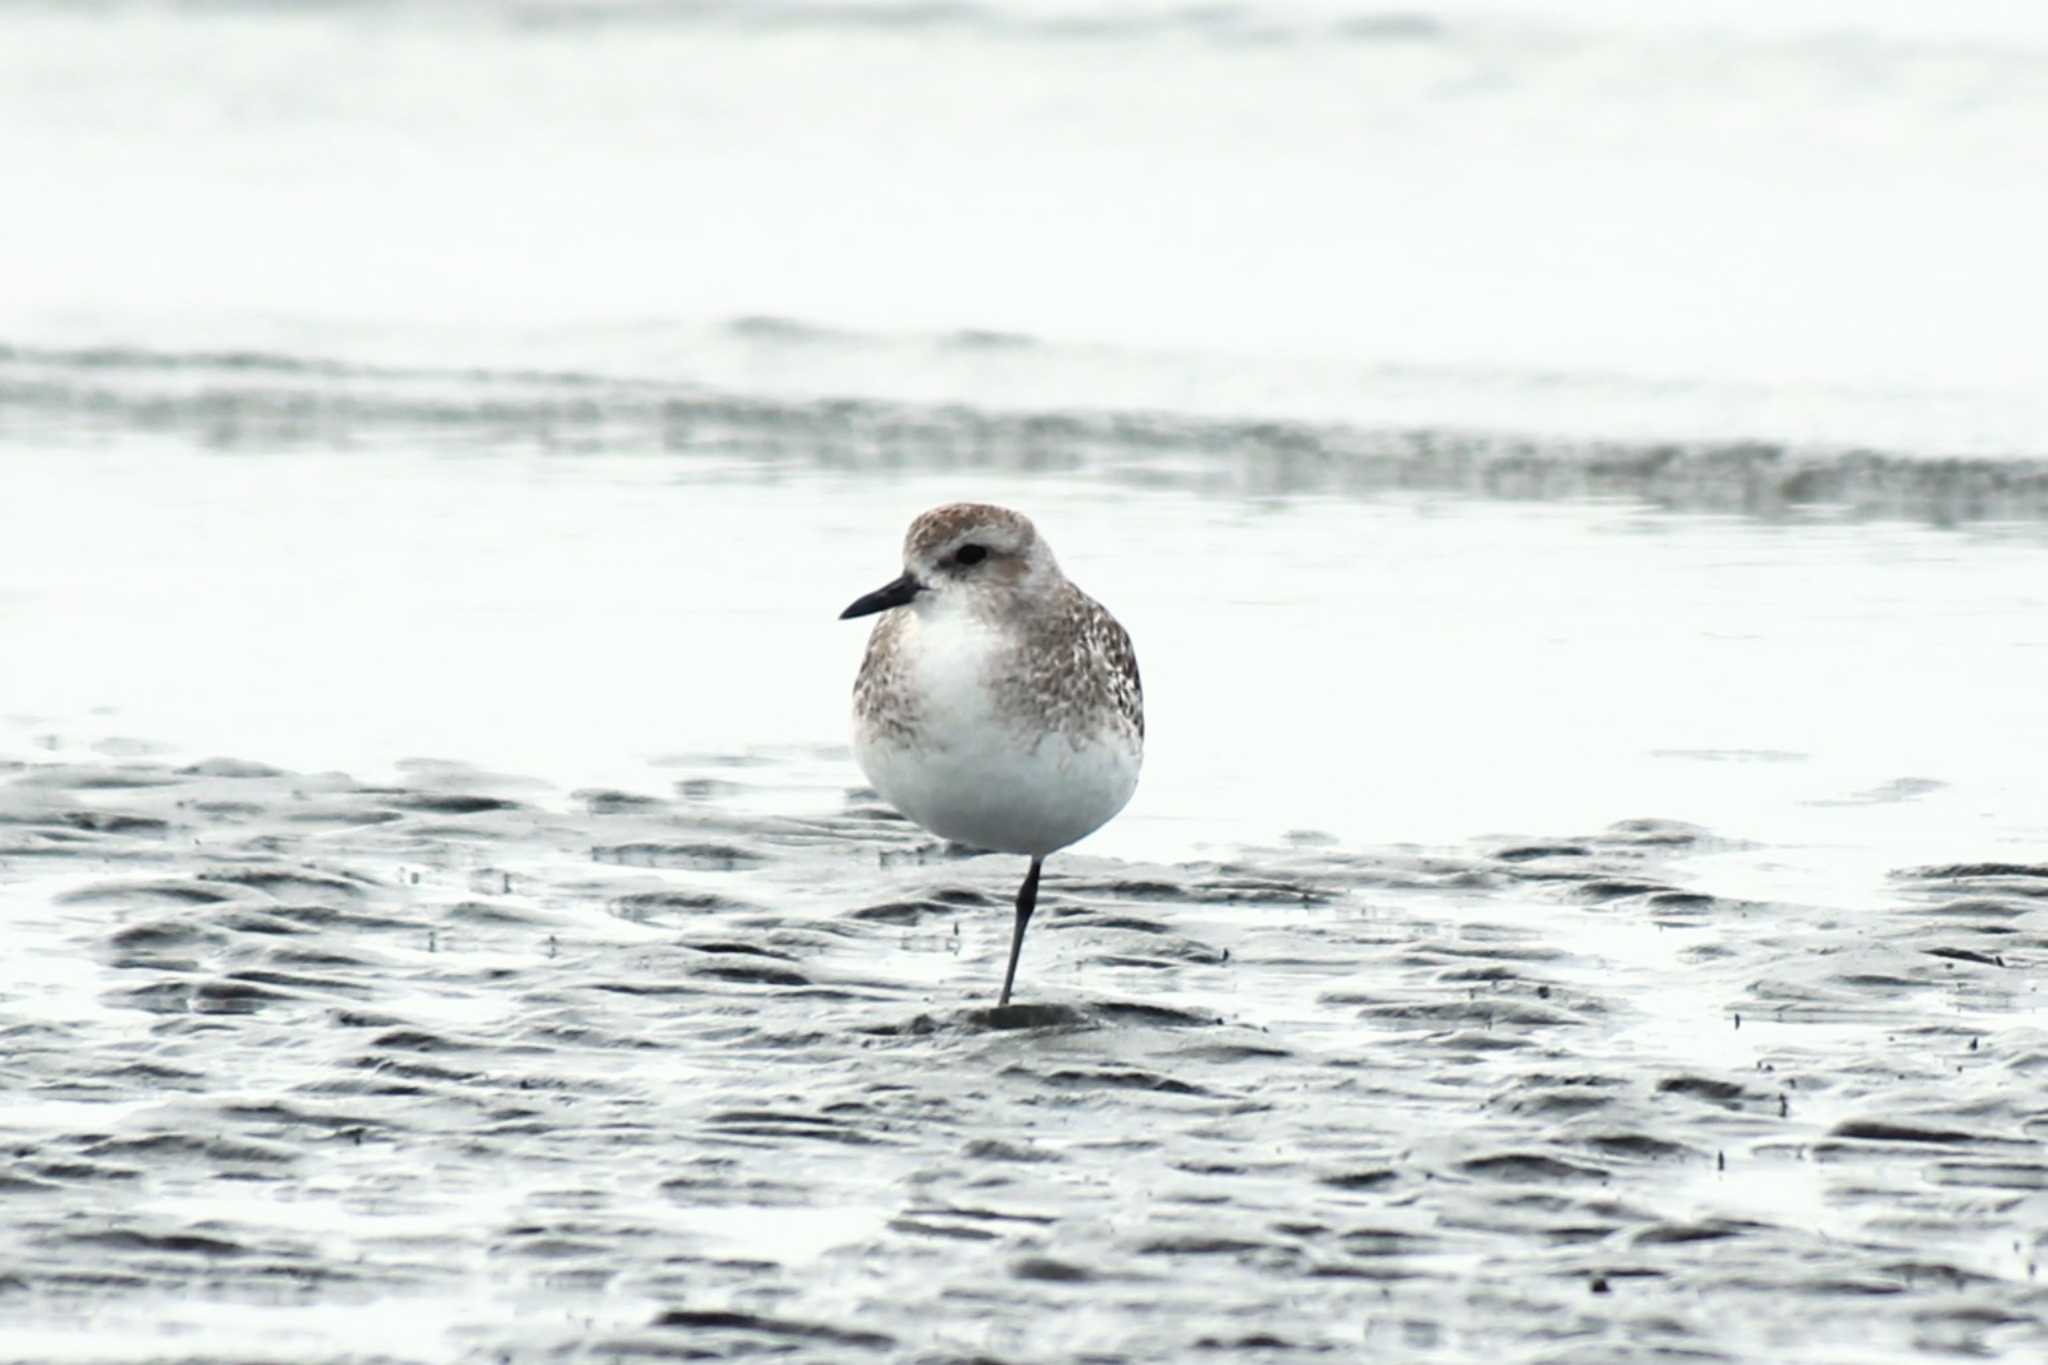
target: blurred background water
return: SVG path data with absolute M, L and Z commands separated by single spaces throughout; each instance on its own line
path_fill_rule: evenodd
M 1595 0 L 1390 7 L 1352 3 L 562 3 L 9 5 L 0 78 L 0 144 L 16 186 L 0 290 L 7 341 L 20 348 L 136 347 L 169 359 L 222 351 L 390 367 L 542 368 L 700 384 L 756 397 L 824 394 L 1052 411 L 1077 407 L 1595 437 L 1833 442 L 1921 455 L 2038 453 L 2047 417 L 2033 327 L 2048 301 L 2036 250 L 2048 199 L 2034 156 L 2048 122 L 2039 74 L 2048 23 L 2031 5 L 1724 4 L 1647 8 Z
M 0 877 L 22 947 L 8 985 L 17 1127 L 22 1174 L 23 1358 L 151 1355 L 159 1316 L 207 1350 L 418 1358 L 589 1349 L 574 1320 L 739 1335 L 717 1347 L 938 1359 L 1310 1354 L 1362 1341 L 1413 1358 L 1622 1359 L 1649 1334 L 1708 1359 L 1782 1359 L 1817 1313 L 1858 1361 L 2038 1343 L 2039 1067 L 2039 861 L 2048 792 L 2048 396 L 2038 332 L 2048 304 L 2048 10 L 2012 5 L 1482 3 L 397 3 L 0 5 L 0 633 L 0 757 L 16 775 Z M 916 927 L 1000 896 L 1003 868 L 871 864 L 896 831 L 848 815 L 844 707 L 864 632 L 832 617 L 889 575 L 910 515 L 961 496 L 1019 506 L 1135 635 L 1152 731 L 1138 799 L 1086 847 L 1039 980 L 1079 1012 L 1017 1053 L 946 1012 L 981 989 L 1000 911 Z M 221 1192 L 325 1103 L 326 1125 L 484 1188 L 407 1208 L 426 1244 L 484 1269 L 420 1271 L 372 1162 L 301 1257 Z M 658 1114 L 682 1145 L 587 1161 L 581 1193 L 526 1182 L 517 1219 L 489 1197 L 502 1169 L 434 1144 L 504 1114 L 518 1050 L 604 1113 L 552 1110 L 547 1148 L 506 1148 L 519 1171 Z M 593 880 L 625 793 L 733 841 L 733 904 Z M 897 1206 L 965 1152 L 953 1214 L 1024 1157 L 996 1147 L 1045 1103 L 1076 1124 L 1009 1233 Z M 1019 1289 L 921 1357 L 903 1307 L 938 1245 L 979 1244 Z M 254 858 L 328 868 L 329 885 L 270 882 L 269 901 L 376 902 L 289 961 L 216 881 Z M 753 1069 L 862 1109 L 845 1143 L 908 1143 L 892 1160 L 785 1162 L 797 1119 L 754 1120 Z M 1157 1235 L 1135 1125 L 1159 1130 L 1171 1170 L 1256 1171 L 1204 1238 Z M 272 1256 L 313 1288 L 258 1324 L 246 1277 L 179 1278 L 161 1257 Z M 1357 1264 L 1297 1253 L 1332 1199 L 1372 1225 L 1374 1311 L 1339 1288 Z M 741 941 L 792 962 L 697 1000 L 631 994 Z M 366 1028 L 375 1002 L 376 1048 L 249 1069 L 295 1027 Z M 1183 1255 L 1230 1272 L 1191 1278 L 1170 1330 L 1120 1296 Z M 1610 1264 L 1654 1265 L 1660 1291 L 1588 1326 L 1582 1298 Z M 504 1279 L 493 1258 L 567 1208 L 562 1269 Z M 351 1294 L 410 1296 L 424 1341 L 332 1319 Z M 657 1269 L 665 1238 L 709 1246 L 713 1310 Z M 229 799 L 216 755 L 330 777 Z M 658 1236 L 623 1224 L 643 1175 L 684 1209 Z M 1193 1028 L 1222 992 L 1239 1038 L 1199 1046 L 1127 1030 Z M 199 1124 L 248 1140 L 223 1156 L 146 1145 Z M 1542 1288 L 1510 1303 L 1472 1286 L 1536 1257 Z M 428 1123 L 342 1066 L 430 1087 Z M 670 1049 L 639 1079 L 617 1079 L 638 1027 Z M 143 1256 L 124 1300 L 78 1265 Z M 1539 1227 L 1502 1210 L 1588 1180 Z M 136 1160 L 151 1200 L 86 1197 Z M 1052 1283 L 1094 1305 L 1041 1337 Z M 1104 1183 L 1119 1191 L 1122 1234 L 1080 1217 Z M 1725 1238 L 1737 1249 L 1712 1273 L 1664 1257 Z M 852 1088 L 867 1059 L 924 1110 Z M 776 824 L 828 811 L 831 853 Z M 339 1296 L 318 1287 L 353 1255 L 379 1266 Z M 1465 999 L 1544 980 L 1516 1014 Z M 760 909 L 715 943 L 693 913 Z M 1926 975 L 1995 962 L 1996 991 Z M 1890 1317 L 1815 1305 L 1900 1292 Z M 1620 1087 L 1583 1106 L 1553 1070 Z M 1355 1089 L 1360 1048 L 1402 1079 Z M 103 886 L 133 862 L 186 880 Z M 1755 1073 L 1803 1077 L 1798 1111 Z M 1737 1146 L 1768 1169 L 1707 1176 Z M 1258 1122 L 1267 1087 L 1310 1098 Z M 942 1112 L 943 1152 L 903 1134 Z M 122 1335 L 81 1329 L 117 1299 Z M 794 1330 L 775 1304 L 843 1328 Z

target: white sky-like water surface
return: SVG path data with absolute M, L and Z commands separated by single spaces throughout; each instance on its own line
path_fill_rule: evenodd
M 1042 475 L 846 477 L 636 457 L 226 456 L 154 451 L 21 459 L 0 544 L 1 612 L 18 661 L 0 697 L 11 724 L 8 749 L 30 755 L 36 733 L 127 735 L 297 767 L 381 771 L 408 755 L 454 759 L 559 785 L 663 789 L 663 758 L 772 749 L 826 801 L 860 778 L 844 752 L 847 693 L 866 631 L 833 618 L 844 603 L 895 574 L 901 527 L 922 507 L 963 496 L 1017 504 L 1035 516 L 1075 577 L 1133 630 L 1147 682 L 1151 743 L 1139 797 L 1089 848 L 1108 855 L 1180 858 L 1313 830 L 1375 845 L 1560 834 L 1642 816 L 1688 820 L 1759 847 L 1729 858 L 1727 892 L 1855 899 L 1885 871 L 1915 862 L 2016 856 L 2039 842 L 2048 781 L 2030 758 L 2048 745 L 2040 683 L 2048 661 L 2048 547 L 2031 531 L 1944 531 L 1904 525 L 1776 525 L 1603 506 L 1388 500 L 1222 500 Z

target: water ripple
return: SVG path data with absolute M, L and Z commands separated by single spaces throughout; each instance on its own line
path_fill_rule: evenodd
M 2048 1295 L 2035 1280 L 2048 1122 L 2033 1098 L 2048 1060 L 2030 978 L 2043 960 L 2048 867 L 2004 860 L 1899 870 L 1890 897 L 1859 915 L 1719 894 L 1702 855 L 1730 846 L 1710 831 L 1652 821 L 1429 850 L 1344 848 L 1320 839 L 1189 865 L 1118 866 L 1076 854 L 1047 877 L 1025 1001 L 991 1007 L 1014 867 L 924 848 L 915 831 L 850 806 L 797 820 L 619 791 L 566 793 L 430 764 L 387 786 L 227 762 L 178 767 L 131 755 L 17 766 L 0 787 L 0 884 L 14 912 L 0 1016 L 2 1295 L 25 1331 L 89 1310 L 108 1357 L 152 1354 L 167 1322 L 204 1355 L 262 1354 L 247 1322 L 202 1306 L 252 1306 L 306 1347 L 330 1340 L 329 1312 L 400 1299 L 420 1315 L 420 1356 L 895 1359 L 1302 1360 L 1367 1352 L 1434 1359 L 1773 1359 L 1822 1339 L 1862 1358 L 2029 1352 L 2048 1341 Z

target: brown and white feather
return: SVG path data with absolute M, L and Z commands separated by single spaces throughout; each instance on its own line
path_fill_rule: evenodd
M 1109 611 L 1069 581 L 1028 519 L 1008 509 L 976 504 L 949 504 L 916 518 L 904 542 L 904 577 L 891 587 L 895 602 L 874 624 L 854 689 L 854 750 L 863 770 L 888 803 L 923 827 L 955 842 L 1041 857 L 1086 836 L 1116 814 L 1133 794 L 1142 764 L 1145 730 L 1142 687 L 1131 639 Z

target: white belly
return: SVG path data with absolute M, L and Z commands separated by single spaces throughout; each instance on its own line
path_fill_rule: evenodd
M 868 727 L 855 718 L 855 758 L 881 796 L 906 817 L 942 838 L 984 849 L 1041 857 L 1087 836 L 1120 811 L 1135 791 L 1141 763 L 1140 742 L 1113 725 L 1098 734 L 1078 736 L 1044 731 L 996 714 L 985 684 L 986 643 L 964 622 L 959 628 L 923 629 L 906 679 L 917 691 L 916 734 Z

